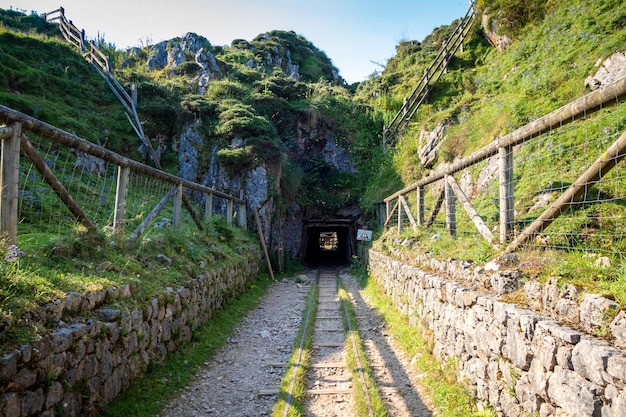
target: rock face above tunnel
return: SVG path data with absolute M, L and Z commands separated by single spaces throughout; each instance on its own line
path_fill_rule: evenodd
M 258 209 L 262 231 L 271 256 L 275 258 L 283 256 L 302 259 L 306 234 L 304 226 L 307 222 L 323 222 L 325 218 L 351 222 L 359 227 L 363 224 L 361 211 L 357 204 L 348 202 L 345 206 L 330 208 L 323 205 L 308 204 L 304 206 L 298 202 L 298 195 L 286 197 L 283 192 L 283 177 L 291 174 L 283 172 L 283 164 L 265 163 L 250 169 L 245 169 L 234 173 L 221 166 L 216 156 L 218 149 L 216 144 L 207 160 L 202 160 L 202 147 L 208 146 L 202 133 L 202 124 L 198 121 L 187 124 L 183 129 L 178 141 L 180 172 L 181 177 L 236 196 L 243 192 L 247 202 L 248 226 L 250 230 L 257 230 L 253 210 Z M 296 149 L 290 156 L 292 160 L 307 163 L 312 160 L 321 161 L 332 170 L 352 175 L 358 174 L 349 152 L 334 139 L 335 133 L 320 119 L 313 120 L 303 119 L 298 122 L 298 132 L 295 139 Z M 225 202 L 215 198 L 213 209 L 215 213 L 224 214 L 227 209 Z M 199 204 L 204 204 L 204 196 L 199 193 L 192 193 L 194 200 Z M 233 143 L 230 148 L 238 145 Z M 237 141 L 243 143 L 245 139 Z

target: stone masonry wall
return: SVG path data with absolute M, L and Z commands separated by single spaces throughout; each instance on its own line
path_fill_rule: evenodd
M 459 365 L 458 375 L 470 388 L 477 399 L 490 404 L 501 416 L 583 416 L 626 417 L 626 352 L 604 340 L 558 322 L 548 316 L 500 300 L 500 295 L 485 290 L 473 289 L 461 282 L 447 278 L 444 273 L 432 273 L 372 250 L 369 254 L 369 266 L 371 274 L 384 288 L 398 309 L 423 322 L 432 332 L 435 354 L 442 361 L 457 357 Z M 546 289 L 540 288 L 537 297 L 541 299 Z
M 151 362 L 161 360 L 192 338 L 192 333 L 209 320 L 213 313 L 222 308 L 227 299 L 245 290 L 246 284 L 257 276 L 260 265 L 260 253 L 253 252 L 236 265 L 200 275 L 177 289 L 168 288 L 159 296 L 142 305 L 132 302 L 133 288 L 129 286 L 89 292 L 84 294 L 68 293 L 65 299 L 44 307 L 38 315 L 47 320 L 59 320 L 62 326 L 37 340 L 0 357 L 0 417 L 97 415 L 97 408 L 110 402 L 135 379 L 143 373 Z M 120 299 L 135 307 L 128 309 L 104 308 L 105 303 L 112 306 Z M 61 322 L 71 316 L 94 317 L 90 319 L 73 319 L 71 324 Z

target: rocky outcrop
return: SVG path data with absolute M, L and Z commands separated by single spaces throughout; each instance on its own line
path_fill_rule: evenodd
M 198 85 L 200 95 L 204 94 L 207 84 L 212 80 L 221 78 L 223 74 L 223 70 L 214 55 L 210 52 L 211 46 L 210 42 L 202 36 L 189 32 L 181 38 L 177 38 L 161 42 L 152 46 L 149 51 L 148 58 L 146 63 L 149 71 L 156 71 L 167 67 L 175 71 L 182 63 L 190 61 L 192 56 L 199 69 L 197 76 L 191 82 Z
M 585 87 L 595 90 L 599 88 L 613 83 L 625 77 L 626 77 L 626 52 L 617 52 L 612 55 L 603 62 L 599 59 L 595 66 L 599 68 L 595 75 L 586 78 L 584 83 Z
M 501 416 L 535 415 L 583 416 L 626 416 L 626 352 L 602 339 L 590 335 L 550 316 L 504 301 L 497 294 L 487 291 L 495 277 L 508 269 L 502 265 L 488 274 L 462 261 L 428 261 L 428 257 L 423 255 L 424 269 L 371 250 L 369 256 L 369 269 L 371 274 L 383 287 L 399 310 L 409 315 L 410 320 L 420 320 L 430 329 L 435 355 L 444 362 L 452 358 L 458 359 L 458 377 L 467 384 L 477 399 L 491 405 Z M 590 328 L 619 327 L 624 334 L 624 315 L 610 322 L 610 311 L 616 306 L 602 297 L 589 295 L 583 299 L 578 316 Z M 538 284 L 524 284 L 524 291 L 556 312 L 560 301 L 571 295 L 554 283 Z M 448 278 L 446 273 L 428 272 L 442 270 L 455 277 L 465 277 L 466 282 Z M 517 285 L 503 291 L 514 290 Z
M 487 14 L 483 14 L 482 17 L 481 22 L 485 35 L 490 43 L 495 47 L 501 52 L 502 52 L 509 46 L 513 43 L 513 40 L 506 35 L 501 35 L 497 34 L 498 26 L 496 20 Z
M 90 416 L 97 415 L 99 408 L 110 402 L 125 388 L 145 371 L 150 363 L 162 360 L 181 345 L 189 342 L 194 331 L 207 322 L 214 312 L 222 308 L 227 299 L 244 291 L 248 282 L 256 278 L 260 265 L 260 251 L 256 248 L 234 265 L 201 274 L 178 289 L 168 288 L 160 295 L 142 304 L 133 301 L 133 287 L 128 285 L 99 289 L 82 294 L 69 292 L 65 298 L 42 308 L 35 314 L 41 321 L 40 326 L 54 321 L 62 324 L 40 338 L 0 357 L 0 415 L 13 417 L 37 415 L 44 416 Z M 133 306 L 128 308 L 110 307 L 121 303 Z
M 424 168 L 429 168 L 433 166 L 437 158 L 437 151 L 445 133 L 445 131 L 448 125 L 448 121 L 444 120 L 437 125 L 432 131 L 423 130 L 420 132 L 419 143 L 423 144 L 419 151 L 420 162 Z

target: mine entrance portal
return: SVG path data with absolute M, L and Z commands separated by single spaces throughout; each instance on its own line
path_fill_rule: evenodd
M 354 221 L 337 221 L 325 223 L 319 222 L 307 224 L 304 228 L 304 245 L 302 255 L 302 259 L 303 263 L 311 266 L 330 265 L 343 265 L 348 264 L 353 254 L 356 254 L 356 229 Z

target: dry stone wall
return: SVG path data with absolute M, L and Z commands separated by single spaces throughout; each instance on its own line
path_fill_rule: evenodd
M 501 300 L 501 295 L 496 294 L 493 288 L 489 291 L 478 289 L 447 277 L 445 273 L 433 273 L 373 250 L 369 254 L 369 267 L 372 275 L 384 288 L 398 309 L 423 322 L 432 332 L 435 353 L 442 362 L 454 357 L 459 361 L 458 376 L 467 383 L 477 399 L 489 403 L 503 416 L 585 416 L 626 417 L 626 352 L 613 344 L 570 326 L 560 324 L 560 320 Z M 443 262 L 438 266 L 460 275 L 464 269 L 469 277 L 481 274 L 456 260 L 446 266 Z M 546 292 L 554 291 L 549 282 L 544 288 L 535 289 L 538 298 L 543 299 Z
M 0 357 L 0 417 L 97 415 L 98 408 L 110 402 L 135 379 L 143 373 L 151 362 L 162 360 L 181 345 L 190 341 L 194 331 L 209 320 L 213 313 L 222 308 L 227 299 L 244 291 L 248 283 L 258 275 L 261 260 L 258 251 L 252 251 L 242 262 L 200 275 L 177 289 L 168 288 L 159 296 L 142 305 L 132 302 L 133 288 L 129 286 L 89 292 L 84 294 L 68 293 L 65 298 L 43 308 L 38 315 L 46 320 L 61 321 L 62 326 L 37 340 Z M 121 299 L 134 306 L 128 310 L 105 307 Z M 92 318 L 75 319 L 65 325 L 62 320 L 75 315 Z

